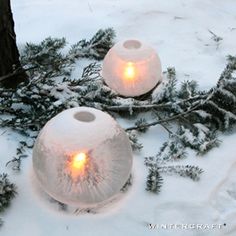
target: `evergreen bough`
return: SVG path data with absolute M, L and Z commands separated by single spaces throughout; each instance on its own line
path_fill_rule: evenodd
M 8 180 L 7 174 L 3 173 L 4 174 L 0 174 L 0 215 L 10 204 L 11 200 L 15 197 L 16 193 L 16 186 Z M 3 223 L 3 222 L 0 217 L 0 227 Z
M 71 78 L 71 72 L 76 61 L 82 57 L 97 59 L 102 59 L 113 44 L 115 32 L 111 29 L 97 31 L 96 35 L 89 41 L 83 40 L 72 46 L 68 53 L 62 53 L 66 43 L 66 39 L 56 39 L 48 38 L 39 44 L 27 44 L 21 56 L 24 67 L 28 69 L 30 80 L 20 84 L 16 90 L 0 88 L 0 116 L 0 126 L 9 127 L 23 134 L 25 138 L 21 143 L 17 153 L 10 163 L 16 169 L 20 169 L 21 158 L 25 157 L 24 149 L 32 146 L 34 140 L 45 123 L 60 112 L 66 109 L 79 106 L 93 107 L 109 113 L 115 117 L 120 116 L 134 120 L 134 126 L 127 128 L 126 131 L 130 138 L 131 143 L 134 149 L 141 149 L 142 145 L 138 140 L 138 136 L 152 126 L 161 125 L 169 133 L 169 138 L 163 145 L 157 155 L 144 159 L 149 170 L 146 189 L 152 192 L 159 192 L 162 181 L 161 173 L 176 174 L 198 180 L 203 170 L 196 166 L 184 165 L 177 165 L 173 162 L 187 157 L 187 148 L 193 149 L 198 155 L 203 155 L 220 144 L 219 136 L 220 132 L 227 132 L 235 128 L 236 116 L 236 57 L 229 56 L 227 64 L 216 85 L 207 91 L 203 91 L 199 89 L 196 81 L 185 81 L 178 89 L 175 68 L 168 68 L 164 75 L 164 80 L 157 88 L 143 96 L 132 98 L 124 98 L 106 86 L 100 74 L 101 66 L 96 62 L 89 65 L 84 69 L 80 78 Z

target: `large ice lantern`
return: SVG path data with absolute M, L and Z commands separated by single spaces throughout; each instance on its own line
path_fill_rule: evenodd
M 128 179 L 130 175 L 132 166 L 132 152 L 129 140 L 125 132 L 111 116 L 103 112 L 92 108 L 80 107 L 66 110 L 62 112 L 50 120 L 44 127 L 40 133 L 35 143 L 33 151 L 33 168 L 37 178 L 42 187 L 50 196 L 59 201 L 73 206 L 84 207 L 95 207 L 101 203 L 105 203 L 117 195 Z
M 114 45 L 108 52 L 104 59 L 102 70 L 102 75 L 107 85 L 118 93 L 124 96 L 130 96 L 132 97 L 139 96 L 148 92 L 154 88 L 162 79 L 162 74 L 161 63 L 159 57 L 154 49 L 142 42 L 137 40 L 125 40 L 127 41 L 122 41 Z

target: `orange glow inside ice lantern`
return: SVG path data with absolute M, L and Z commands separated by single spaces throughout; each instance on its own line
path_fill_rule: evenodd
M 88 160 L 88 157 L 86 153 L 82 152 L 78 152 L 72 155 L 71 156 L 68 166 L 68 170 L 72 178 L 75 179 L 79 176 L 83 176 L 85 175 L 85 171 Z
M 87 159 L 87 155 L 85 153 L 81 152 L 82 153 L 78 153 L 72 156 L 72 161 L 71 165 L 73 169 L 78 170 L 79 170 L 83 169 L 86 163 Z
M 136 73 L 136 69 L 133 63 L 132 62 L 128 62 L 124 69 L 124 80 L 128 81 L 132 81 L 135 80 Z

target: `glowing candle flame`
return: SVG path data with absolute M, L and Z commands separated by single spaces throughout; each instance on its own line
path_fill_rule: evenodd
M 72 163 L 71 163 L 73 168 L 79 170 L 83 168 L 84 168 L 85 165 L 87 160 L 87 157 L 85 153 L 79 153 L 75 154 L 72 158 Z
M 135 68 L 132 62 L 128 62 L 124 70 L 124 78 L 127 80 L 134 80 L 136 73 Z

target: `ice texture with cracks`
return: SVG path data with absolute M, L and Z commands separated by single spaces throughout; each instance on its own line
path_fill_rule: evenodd
M 117 195 L 130 176 L 132 165 L 132 152 L 129 140 L 125 132 L 111 116 L 101 111 L 91 108 L 82 107 L 78 108 L 73 108 L 62 112 L 50 120 L 44 127 L 37 138 L 33 151 L 33 167 L 37 178 L 43 189 L 56 200 L 73 206 L 86 207 L 94 207 L 98 204 L 104 203 L 110 200 Z
M 108 52 L 104 60 L 102 70 L 102 75 L 107 85 L 118 93 L 124 96 L 130 96 L 132 97 L 139 96 L 148 92 L 154 88 L 162 79 L 161 72 L 162 74 L 161 63 L 159 57 L 154 49 L 142 42 L 137 40 L 126 40 L 118 43 L 111 48 Z

